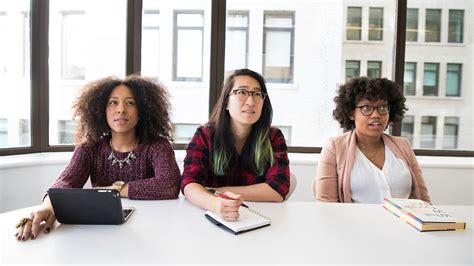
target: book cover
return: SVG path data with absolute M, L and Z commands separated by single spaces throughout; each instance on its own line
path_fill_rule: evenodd
M 271 220 L 263 215 L 249 208 L 245 207 L 241 207 L 239 210 L 239 219 L 233 222 L 231 221 L 226 221 L 217 214 L 214 213 L 209 210 L 205 212 L 205 217 L 213 223 L 234 234 L 238 234 L 246 232 L 267 226 L 271 225 Z
M 383 207 L 411 225 L 420 231 L 430 231 L 453 230 L 465 229 L 467 223 L 456 220 L 456 218 L 434 206 L 421 200 L 414 199 L 385 198 Z

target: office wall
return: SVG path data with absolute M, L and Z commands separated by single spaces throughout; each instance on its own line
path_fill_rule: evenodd
M 57 177 L 65 167 L 73 153 L 49 153 L 7 156 L 1 157 L 0 166 L 0 213 L 16 209 L 39 204 L 46 190 Z M 419 159 L 433 203 L 439 205 L 474 205 L 474 158 L 426 157 L 420 156 Z M 315 154 L 289 154 L 291 171 L 296 175 L 298 184 L 295 191 L 289 200 L 294 201 L 313 201 L 313 196 L 311 188 L 311 184 L 316 172 L 319 155 Z M 182 162 L 185 155 L 185 151 L 175 151 L 179 166 L 182 171 Z

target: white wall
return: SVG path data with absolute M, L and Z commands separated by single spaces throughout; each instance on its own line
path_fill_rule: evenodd
M 2 156 L 0 162 L 0 213 L 16 209 L 39 204 L 45 192 L 65 167 L 73 153 L 46 153 L 10 156 Z M 474 158 L 430 157 L 420 156 L 418 159 L 422 168 L 424 175 L 433 203 L 437 205 L 474 205 Z M 311 183 L 315 175 L 317 167 L 318 154 L 290 154 L 290 169 L 296 175 L 298 183 L 295 191 L 289 200 L 294 201 L 313 201 L 313 196 L 311 188 Z M 176 155 L 181 171 L 185 151 L 176 151 Z

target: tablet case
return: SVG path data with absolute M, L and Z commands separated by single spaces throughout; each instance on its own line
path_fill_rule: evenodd
M 120 224 L 126 221 L 133 209 L 128 209 L 128 215 L 124 215 L 124 211 L 122 208 L 121 199 L 118 191 L 114 189 L 88 189 L 66 188 L 51 188 L 47 191 L 57 219 L 60 223 L 67 224 Z

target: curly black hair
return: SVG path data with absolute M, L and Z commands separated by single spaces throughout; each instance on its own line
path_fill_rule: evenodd
M 135 129 L 138 137 L 142 143 L 151 143 L 156 141 L 160 138 L 165 138 L 172 142 L 172 124 L 170 120 L 170 104 L 167 89 L 157 81 L 151 78 L 142 77 L 138 75 L 131 75 L 123 79 L 112 77 L 108 77 L 94 81 L 86 85 L 82 90 L 81 94 L 76 100 L 73 106 L 74 110 L 74 118 L 79 118 L 78 128 L 76 132 L 76 142 L 97 143 L 102 137 L 110 132 L 110 128 L 107 122 L 106 113 L 106 106 L 113 89 L 120 85 L 124 85 L 130 89 L 134 94 L 138 110 L 138 115 L 139 119 Z
M 403 119 L 405 111 L 408 110 L 405 105 L 406 98 L 405 98 L 399 85 L 392 81 L 385 78 L 376 78 L 370 79 L 366 77 L 357 77 L 350 80 L 344 84 L 339 86 L 337 92 L 337 96 L 333 99 L 337 106 L 333 111 L 333 118 L 339 122 L 341 127 L 347 130 L 355 129 L 355 122 L 349 118 L 359 101 L 363 99 L 372 100 L 386 100 L 390 107 L 389 122 L 397 122 Z

